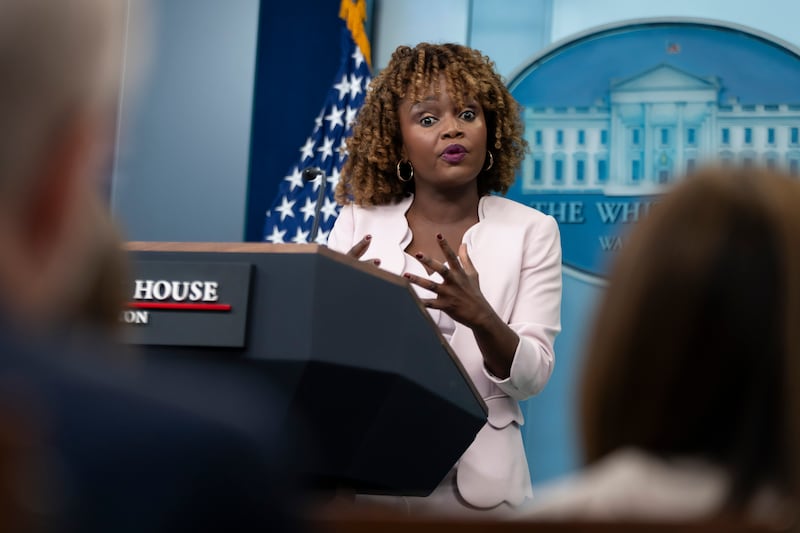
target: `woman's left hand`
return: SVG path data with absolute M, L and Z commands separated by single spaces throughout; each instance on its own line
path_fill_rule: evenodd
M 438 272 L 444 280 L 441 284 L 409 273 L 403 274 L 411 282 L 436 294 L 437 298 L 421 300 L 426 307 L 442 310 L 455 320 L 471 328 L 486 324 L 495 316 L 494 311 L 480 290 L 478 273 L 468 255 L 466 245 L 462 243 L 457 256 L 442 235 L 437 235 L 437 239 L 446 259 L 446 265 L 426 255 L 420 253 L 416 254 L 417 259 L 430 270 Z
M 437 298 L 421 300 L 425 306 L 444 311 L 453 319 L 471 328 L 484 359 L 484 364 L 493 375 L 501 379 L 509 378 L 514 355 L 520 338 L 497 314 L 483 295 L 480 289 L 478 273 L 470 259 L 465 244 L 460 245 L 458 257 L 441 235 L 437 235 L 437 239 L 447 261 L 447 265 L 422 254 L 415 255 L 425 266 L 441 275 L 444 282 L 439 283 L 408 273 L 404 274 L 411 282 L 437 294 Z

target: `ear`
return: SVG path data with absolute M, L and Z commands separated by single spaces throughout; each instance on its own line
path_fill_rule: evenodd
M 68 227 L 66 217 L 70 216 L 70 208 L 86 179 L 87 163 L 91 153 L 93 139 L 90 121 L 76 117 L 68 121 L 61 131 L 54 135 L 53 141 L 45 147 L 42 160 L 34 172 L 32 179 L 33 185 L 29 191 L 23 214 L 23 238 L 35 257 L 43 258 L 60 237 L 60 233 Z

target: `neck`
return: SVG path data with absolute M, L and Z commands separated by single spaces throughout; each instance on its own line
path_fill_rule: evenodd
M 479 199 L 477 188 L 471 187 L 468 191 L 440 191 L 424 190 L 415 192 L 414 200 L 408 211 L 413 215 L 438 224 L 453 224 L 461 222 L 467 219 L 476 219 Z

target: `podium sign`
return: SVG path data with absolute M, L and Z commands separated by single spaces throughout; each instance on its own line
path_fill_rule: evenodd
M 318 245 L 242 243 L 128 243 L 135 264 L 148 261 L 190 263 L 227 263 L 252 265 L 245 342 L 241 348 L 147 345 L 141 349 L 154 356 L 216 356 L 243 361 L 269 376 L 287 396 L 310 430 L 315 453 L 307 460 L 308 475 L 322 486 L 345 486 L 364 493 L 426 495 L 435 488 L 467 448 L 486 421 L 487 409 L 454 353 L 439 332 L 406 280 Z
M 127 341 L 137 344 L 158 345 L 228 347 L 244 347 L 251 267 L 250 263 L 215 262 L 155 261 L 141 260 L 135 263 L 131 300 L 127 311 L 123 313 L 123 320 L 131 326 L 127 332 Z

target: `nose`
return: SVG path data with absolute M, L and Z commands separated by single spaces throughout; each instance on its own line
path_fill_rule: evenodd
M 463 136 L 463 131 L 458 117 L 453 116 L 448 119 L 449 120 L 445 123 L 445 127 L 442 132 L 442 138 L 457 138 Z

